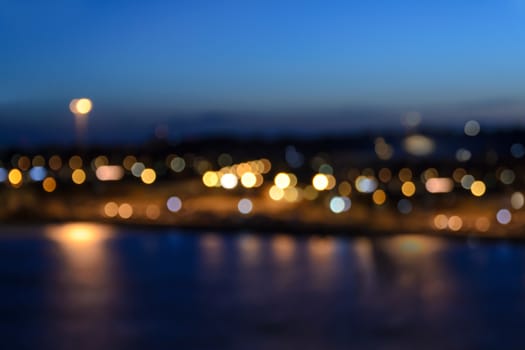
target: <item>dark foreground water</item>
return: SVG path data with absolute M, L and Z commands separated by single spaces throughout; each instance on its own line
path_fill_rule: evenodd
M 34 348 L 67 349 L 398 349 L 523 349 L 525 345 L 525 245 L 502 242 L 480 243 L 474 240 L 450 240 L 416 235 L 374 239 L 361 238 L 295 237 L 287 235 L 229 234 L 127 229 L 88 224 L 70 224 L 56 226 L 18 228 L 6 227 L 0 228 L 0 340 L 2 349 Z

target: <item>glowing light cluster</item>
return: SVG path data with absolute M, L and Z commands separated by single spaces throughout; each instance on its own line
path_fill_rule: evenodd
M 356 178 L 355 183 L 355 187 L 359 192 L 364 193 L 372 193 L 377 189 L 378 183 L 375 177 L 371 176 L 365 176 L 361 175 Z
M 434 227 L 439 230 L 443 230 L 460 231 L 463 226 L 463 221 L 459 216 L 455 215 L 448 217 L 443 214 L 439 214 L 434 217 L 433 222 Z
M 86 115 L 90 113 L 92 109 L 93 105 L 91 100 L 87 98 L 80 98 L 78 99 L 74 99 L 70 102 L 69 107 L 71 112 L 76 115 Z
M 351 202 L 350 198 L 342 196 L 336 196 L 331 198 L 329 205 L 330 209 L 332 212 L 337 214 L 342 213 L 349 210 L 351 207 Z

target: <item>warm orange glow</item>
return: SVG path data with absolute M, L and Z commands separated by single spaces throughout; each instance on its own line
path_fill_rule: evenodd
M 462 228 L 463 224 L 463 223 L 462 219 L 458 216 L 451 216 L 448 221 L 448 226 L 450 230 L 454 231 L 458 231 Z
M 155 182 L 156 178 L 156 174 L 154 170 L 150 168 L 147 168 L 143 170 L 141 174 L 141 179 L 143 183 L 147 184 L 151 184 Z
M 51 177 L 47 177 L 47 178 L 43 180 L 42 185 L 43 189 L 47 192 L 51 192 L 55 191 L 56 187 L 56 183 L 55 179 Z
M 16 169 L 11 169 L 8 174 L 8 179 L 11 184 L 16 187 L 20 185 L 21 185 L 23 176 L 22 177 L 22 172 L 18 169 L 14 168 Z
M 81 169 L 75 169 L 73 172 L 71 177 L 73 182 L 76 184 L 80 184 L 84 183 L 86 179 L 86 175 L 84 171 Z
M 414 183 L 410 181 L 406 181 L 408 182 L 404 182 L 401 188 L 402 193 L 407 197 L 410 197 L 414 195 L 416 191 L 416 188 Z
M 373 202 L 377 205 L 381 205 L 385 203 L 386 199 L 386 194 L 383 190 L 379 189 L 375 191 L 372 196 Z
M 124 219 L 129 219 L 133 214 L 133 209 L 131 205 L 127 203 L 124 203 L 119 206 L 118 211 L 119 216 Z
M 486 186 L 485 186 L 484 182 L 480 181 L 475 181 L 471 184 L 470 189 L 471 193 L 475 196 L 480 197 L 484 195 L 486 190 Z
M 104 209 L 104 214 L 109 217 L 115 217 L 118 215 L 119 207 L 115 202 L 109 202 L 105 204 Z
M 433 223 L 436 229 L 443 230 L 447 228 L 448 226 L 448 219 L 446 215 L 442 214 L 439 214 L 434 217 Z

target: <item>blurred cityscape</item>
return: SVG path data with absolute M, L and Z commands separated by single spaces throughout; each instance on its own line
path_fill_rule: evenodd
M 525 169 L 523 165 L 525 130 L 484 131 L 478 120 L 467 121 L 461 130 L 425 130 L 421 125 L 421 115 L 412 112 L 403 118 L 404 132 L 370 132 L 358 135 L 318 136 L 313 138 L 285 137 L 270 139 L 237 139 L 229 137 L 211 137 L 173 142 L 161 133 L 146 143 L 132 147 L 87 145 L 84 140 L 92 104 L 91 99 L 74 99 L 69 107 L 76 120 L 77 145 L 73 147 L 6 148 L 0 152 L 0 195 L 4 204 L 0 208 L 0 219 L 7 222 L 88 221 L 198 228 L 280 230 L 299 232 L 342 232 L 350 234 L 438 233 L 457 235 L 474 233 L 486 237 L 520 237 L 525 221 L 525 216 L 521 210 L 524 205 Z

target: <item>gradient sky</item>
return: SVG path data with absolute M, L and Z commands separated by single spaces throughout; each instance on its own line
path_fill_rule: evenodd
M 214 111 L 268 115 L 275 113 L 373 108 L 401 111 L 432 109 L 434 119 L 440 110 L 461 109 L 467 104 L 467 112 L 489 105 L 517 119 L 525 109 L 525 0 L 384 0 L 364 1 L 209 0 L 148 1 L 120 0 L 0 0 L 0 115 L 4 123 L 9 120 L 36 126 L 42 115 L 53 115 L 53 123 L 59 123 L 58 115 L 67 112 L 67 103 L 71 98 L 85 96 L 92 98 L 95 105 L 92 118 L 133 118 L 134 122 L 176 119 L 182 114 Z

